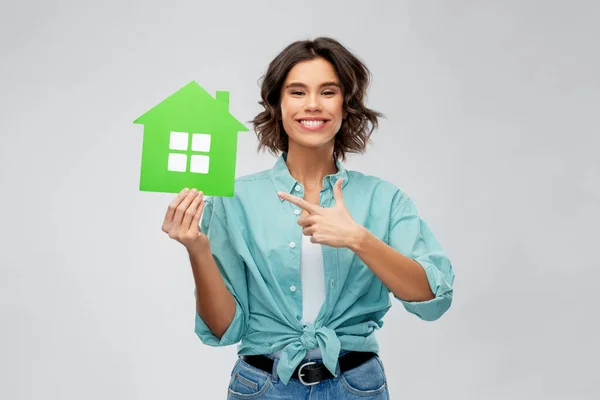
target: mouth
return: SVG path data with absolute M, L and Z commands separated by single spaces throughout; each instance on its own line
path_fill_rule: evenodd
M 316 131 L 321 129 L 325 126 L 328 121 L 329 120 L 323 119 L 319 119 L 312 118 L 308 119 L 301 119 L 295 121 L 299 124 L 299 125 L 305 129 L 312 131 Z

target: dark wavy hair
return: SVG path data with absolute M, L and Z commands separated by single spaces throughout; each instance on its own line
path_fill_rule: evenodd
M 267 149 L 273 155 L 288 151 L 288 137 L 284 130 L 281 119 L 280 98 L 282 86 L 290 70 L 298 63 L 320 57 L 330 62 L 333 66 L 339 78 L 342 92 L 344 97 L 343 108 L 346 113 L 346 117 L 335 137 L 334 152 L 334 158 L 345 160 L 347 153 L 363 153 L 373 132 L 378 126 L 378 118 L 383 117 L 381 113 L 367 108 L 365 104 L 367 90 L 370 84 L 371 74 L 367 67 L 354 55 L 339 42 L 331 38 L 320 37 L 313 40 L 306 40 L 296 41 L 287 46 L 282 52 L 273 59 L 262 79 L 260 105 L 264 107 L 264 111 L 260 112 L 251 122 L 259 140 L 258 150 Z

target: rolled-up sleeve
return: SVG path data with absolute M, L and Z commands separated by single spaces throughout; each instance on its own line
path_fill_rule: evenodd
M 201 231 L 208 236 L 213 257 L 227 288 L 234 297 L 236 305 L 235 316 L 227 330 L 220 339 L 214 335 L 196 310 L 195 325 L 195 332 L 202 342 L 211 346 L 226 346 L 238 343 L 246 331 L 249 312 L 248 307 L 248 299 L 245 264 L 236 251 L 228 229 L 222 206 L 222 201 L 218 198 L 207 198 L 200 226 Z M 196 295 L 196 289 L 193 294 Z
M 427 224 L 421 217 L 415 204 L 409 196 L 400 191 L 395 198 L 392 206 L 389 233 L 389 245 L 404 255 L 418 262 L 425 271 L 431 290 L 436 297 L 426 301 L 407 301 L 395 296 L 403 305 L 407 311 L 426 321 L 433 321 L 439 319 L 451 306 L 453 295 L 454 272 L 451 262 Z

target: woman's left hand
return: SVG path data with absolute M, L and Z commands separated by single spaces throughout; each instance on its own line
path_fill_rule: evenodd
M 334 186 L 334 193 L 335 205 L 330 208 L 323 208 L 308 202 L 302 198 L 283 192 L 278 192 L 279 197 L 307 211 L 308 215 L 299 217 L 297 222 L 302 228 L 303 234 L 311 237 L 311 242 L 326 245 L 333 247 L 349 247 L 363 235 L 365 228 L 355 222 L 348 211 L 343 199 L 341 186 L 342 180 L 338 179 Z

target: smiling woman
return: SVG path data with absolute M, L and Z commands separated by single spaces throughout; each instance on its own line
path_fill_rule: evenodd
M 234 197 L 203 199 L 200 191 L 183 192 L 170 204 L 162 229 L 187 247 L 196 287 L 196 334 L 206 345 L 225 346 L 240 343 L 227 394 L 230 399 L 288 399 L 311 398 L 348 399 L 389 399 L 388 383 L 374 332 L 383 326 L 382 318 L 391 306 L 392 294 L 409 312 L 428 322 L 440 318 L 451 306 L 454 275 L 451 263 L 408 195 L 388 181 L 346 169 L 342 163 L 347 153 L 363 153 L 380 115 L 364 105 L 370 74 L 363 63 L 338 42 L 327 37 L 310 41 L 297 41 L 286 48 L 270 63 L 261 88 L 263 111 L 253 120 L 260 147 L 279 156 L 273 168 L 237 178 Z
M 345 116 L 343 108 L 343 94 L 338 82 L 335 70 L 329 62 L 321 58 L 311 60 L 300 63 L 291 69 L 284 83 L 280 103 L 280 111 L 283 128 L 288 138 L 288 147 L 297 145 L 315 148 L 330 147 L 333 142 Z M 313 135 L 309 133 L 319 133 Z
M 365 102 L 368 87 L 370 83 L 370 73 L 365 65 L 338 42 L 330 38 L 318 38 L 313 41 L 300 41 L 292 43 L 279 54 L 270 64 L 263 82 L 260 104 L 266 109 L 257 115 L 253 122 L 259 139 L 259 150 L 265 148 L 275 155 L 279 152 L 289 152 L 290 141 L 297 141 L 313 147 L 333 144 L 333 157 L 345 160 L 346 153 L 364 153 L 369 137 L 378 126 L 378 119 L 382 114 L 366 107 Z M 321 132 L 319 139 L 306 139 L 301 135 L 307 132 Z

